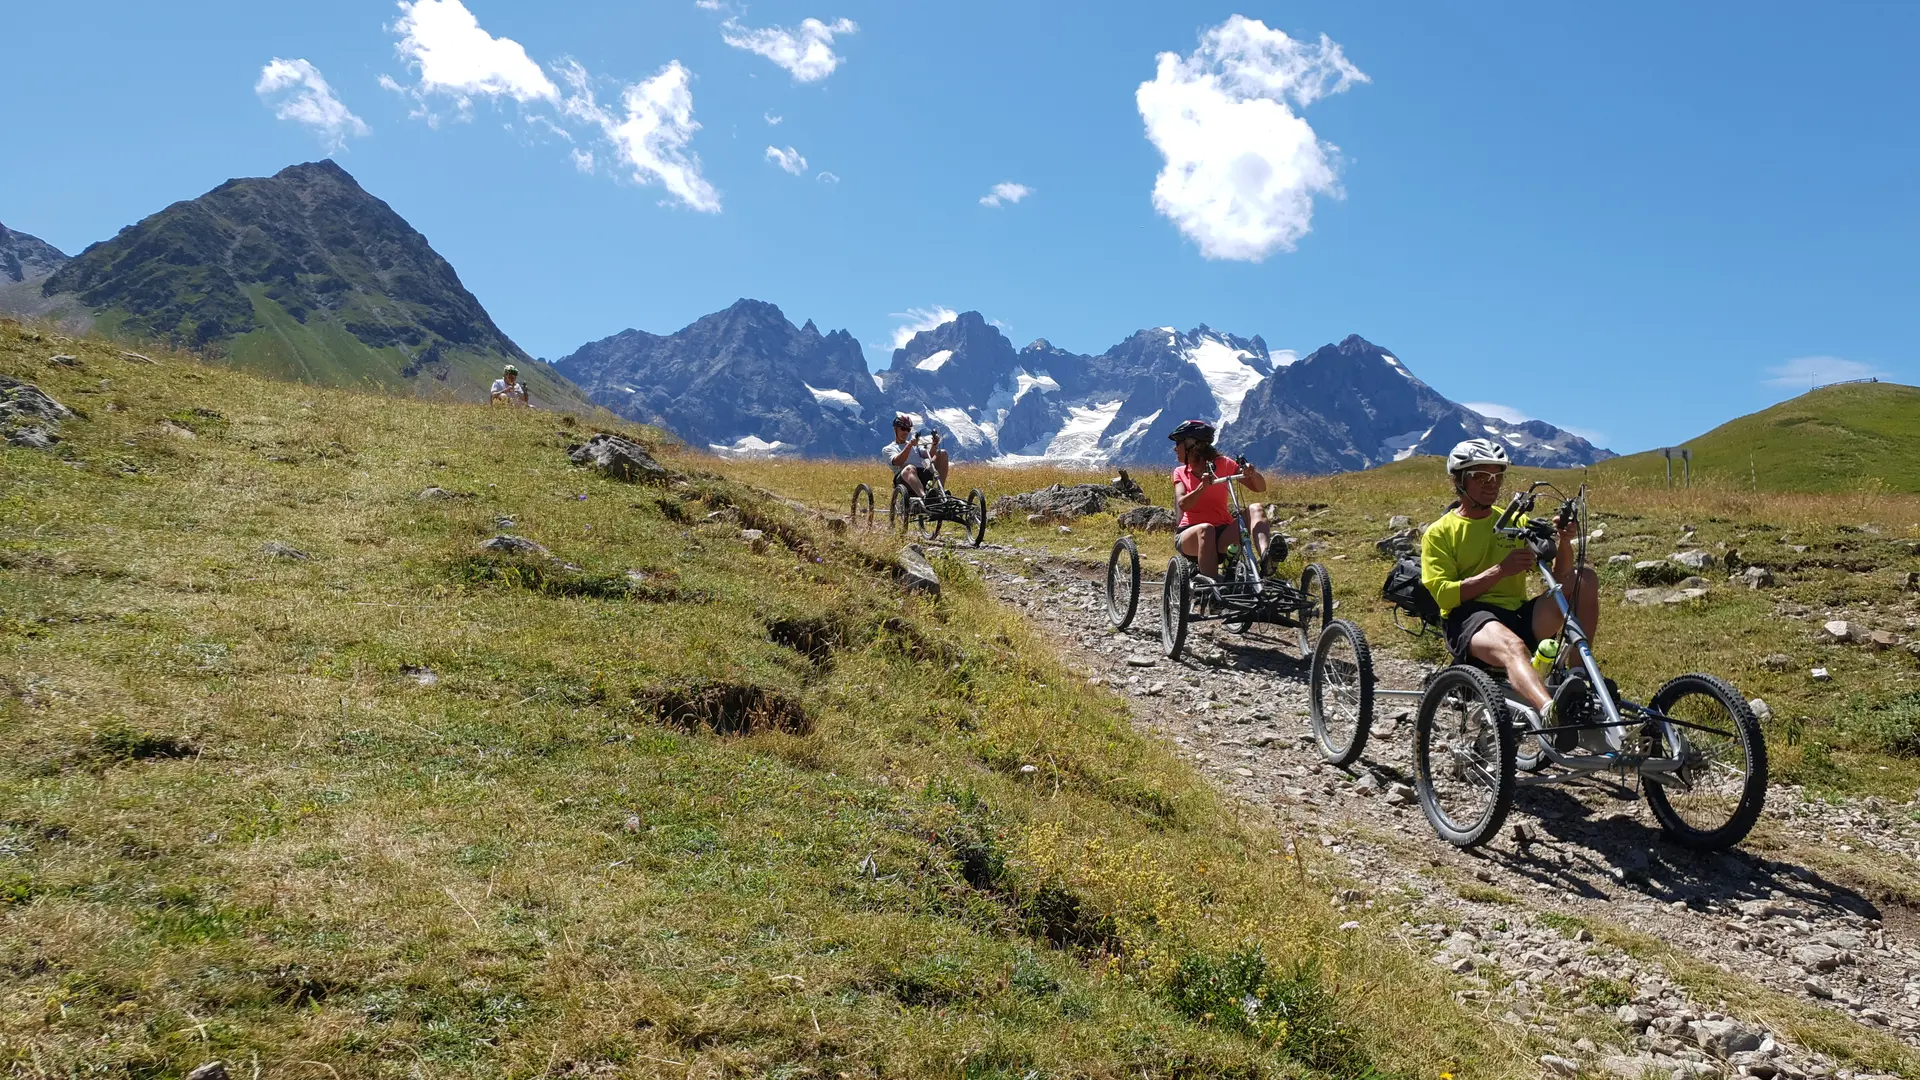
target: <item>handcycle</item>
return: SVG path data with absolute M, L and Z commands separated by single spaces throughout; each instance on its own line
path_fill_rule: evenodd
M 1516 696 L 1504 678 L 1471 661 L 1444 667 L 1428 675 L 1419 691 L 1377 688 L 1369 647 L 1361 628 L 1347 619 L 1331 619 L 1317 643 L 1310 671 L 1309 720 L 1325 761 L 1345 767 L 1363 754 L 1378 700 L 1418 701 L 1413 737 L 1415 787 L 1423 811 L 1437 834 L 1459 848 L 1475 848 L 1498 834 L 1518 786 L 1552 784 L 1600 774 L 1638 779 L 1658 824 L 1671 840 L 1693 850 L 1722 851 L 1743 841 L 1762 812 L 1767 784 L 1767 754 L 1759 723 L 1742 694 L 1722 678 L 1702 673 L 1681 674 L 1662 685 L 1645 705 L 1624 698 L 1602 671 L 1560 582 L 1552 574 L 1557 524 L 1578 523 L 1578 558 L 1584 563 L 1586 486 L 1570 499 L 1544 481 L 1515 494 L 1495 523 L 1495 534 L 1527 543 L 1549 595 L 1564 617 L 1555 664 L 1546 681 L 1554 702 L 1552 725 Z M 1529 514 L 1543 488 L 1562 500 L 1557 515 L 1512 526 L 1518 515 Z M 1415 634 L 1439 630 L 1438 608 L 1428 604 Z
M 948 494 L 943 480 L 935 472 L 925 483 L 923 495 L 915 495 L 895 476 L 887 513 L 890 525 L 904 533 L 910 527 L 917 528 L 920 535 L 928 539 L 937 539 L 945 525 L 954 524 L 960 527 L 963 539 L 978 547 L 984 540 L 988 515 L 985 495 L 977 488 L 971 489 L 965 499 Z M 853 525 L 861 525 L 863 510 L 866 526 L 871 528 L 875 514 L 875 499 L 872 487 L 860 482 L 853 491 L 851 513 Z M 920 432 L 916 438 L 925 438 L 933 433 L 929 430 Z
M 1218 619 L 1230 632 L 1245 634 L 1257 622 L 1298 628 L 1302 657 L 1311 655 L 1319 631 L 1334 609 L 1330 577 L 1325 567 L 1317 563 L 1305 566 L 1298 586 L 1273 574 L 1275 566 L 1286 559 L 1285 539 L 1274 536 L 1263 559 L 1255 555 L 1246 511 L 1238 495 L 1240 475 L 1218 478 L 1228 486 L 1230 512 L 1239 530 L 1239 541 L 1222 553 L 1221 572 L 1212 578 L 1198 573 L 1196 562 L 1176 549 L 1160 582 L 1146 582 L 1160 587 L 1161 641 L 1164 655 L 1177 660 L 1183 651 L 1189 627 L 1195 622 Z M 1109 623 L 1117 630 L 1127 630 L 1136 615 L 1142 581 L 1138 545 L 1130 535 L 1117 538 L 1110 552 L 1105 582 L 1105 596 Z M 1206 610 L 1196 610 L 1196 598 L 1204 602 Z M 1235 459 L 1244 470 L 1245 458 Z

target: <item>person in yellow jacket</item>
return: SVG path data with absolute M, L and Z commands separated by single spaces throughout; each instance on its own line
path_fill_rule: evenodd
M 1515 692 L 1546 719 L 1551 696 L 1530 660 L 1540 641 L 1557 636 L 1564 622 L 1558 606 L 1545 596 L 1528 598 L 1527 579 L 1538 563 L 1524 541 L 1494 534 L 1500 492 L 1510 460 L 1504 446 L 1487 439 L 1469 439 L 1458 444 L 1448 456 L 1447 469 L 1459 503 L 1426 529 L 1422 542 L 1422 581 L 1442 612 L 1445 639 L 1456 663 L 1471 658 L 1505 673 Z M 1596 633 L 1599 605 L 1597 577 L 1591 568 L 1577 568 L 1576 526 L 1570 523 L 1559 530 L 1553 570 L 1589 639 Z M 1527 525 L 1527 517 L 1518 516 L 1508 524 L 1516 529 Z

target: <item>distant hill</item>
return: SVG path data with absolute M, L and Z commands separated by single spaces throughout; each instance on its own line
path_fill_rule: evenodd
M 1835 385 L 1815 390 L 1756 413 L 1741 417 L 1677 445 L 1690 449 L 1695 481 L 1770 491 L 1836 491 L 1875 485 L 1890 492 L 1920 492 L 1920 387 L 1884 382 Z M 1606 477 L 1665 484 L 1665 462 L 1658 450 L 1617 458 L 1598 467 L 1595 472 Z M 1673 465 L 1676 484 L 1682 473 L 1678 458 Z
M 44 299 L 41 284 L 69 260 L 65 254 L 39 238 L 0 224 L 0 313 L 43 318 L 58 315 L 58 302 Z
M 268 178 L 233 179 L 197 199 L 175 203 L 60 265 L 40 285 L 43 304 L 81 308 L 100 331 L 198 349 L 233 365 L 281 377 L 337 385 L 372 385 L 436 397 L 480 400 L 504 363 L 518 365 L 537 402 L 567 408 L 586 407 L 586 395 L 507 339 L 448 263 L 404 219 L 331 160 L 292 166 Z

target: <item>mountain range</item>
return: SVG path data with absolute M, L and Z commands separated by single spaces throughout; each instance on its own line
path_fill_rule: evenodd
M 874 455 L 890 440 L 889 421 L 898 412 L 940 431 L 959 455 L 1005 464 L 1164 465 L 1169 453 L 1161 435 L 1184 418 L 1216 423 L 1220 446 L 1246 454 L 1258 465 L 1296 474 L 1359 469 L 1420 454 L 1442 454 L 1464 437 L 1490 437 L 1504 444 L 1520 463 L 1547 466 L 1590 464 L 1614 456 L 1580 437 L 1540 421 L 1507 422 L 1454 403 L 1418 379 L 1400 358 L 1356 335 L 1303 356 L 1273 354 L 1260 336 L 1245 338 L 1203 326 L 1182 333 L 1171 327 L 1144 328 L 1097 356 L 1073 353 L 1039 339 L 1019 349 L 975 311 L 916 334 L 893 353 L 888 367 L 869 376 L 858 343 L 844 330 L 822 335 L 811 320 L 797 328 L 773 304 L 744 299 L 671 335 L 629 330 L 583 347 L 554 365 L 599 403 L 628 418 L 665 427 L 689 442 L 722 453 L 841 457 Z
M 270 375 L 330 384 L 369 385 L 429 396 L 479 401 L 503 364 L 516 364 L 539 404 L 578 411 L 597 404 L 627 418 L 661 426 L 691 444 L 726 454 L 861 457 L 878 455 L 896 412 L 942 431 L 958 455 L 1003 463 L 1166 464 L 1165 430 L 1190 417 L 1216 423 L 1221 446 L 1288 473 L 1329 473 L 1437 452 L 1472 434 L 1498 439 L 1524 464 L 1561 466 L 1592 463 L 1614 455 L 1540 420 L 1509 424 L 1451 401 L 1416 378 L 1401 358 L 1355 335 L 1302 356 L 1211 327 L 1142 329 L 1097 355 L 1070 352 L 1040 338 L 1020 348 L 974 310 L 914 335 L 875 373 L 851 333 L 792 323 L 774 304 L 746 298 L 668 335 L 630 329 L 583 346 L 553 365 L 532 359 L 505 334 L 424 236 L 331 160 L 291 166 L 270 177 L 233 179 L 197 198 L 175 203 L 71 258 L 35 237 L 0 226 L 0 310 L 130 339 L 157 339 Z

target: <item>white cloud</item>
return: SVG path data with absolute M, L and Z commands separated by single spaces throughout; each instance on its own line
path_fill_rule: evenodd
M 776 126 L 783 122 L 784 117 L 768 111 L 762 114 L 765 121 L 769 126 Z
M 857 25 L 844 17 L 829 24 L 813 18 L 804 19 L 798 28 L 769 27 L 757 29 L 741 26 L 736 19 L 728 18 L 722 25 L 722 37 L 726 44 L 761 55 L 792 74 L 796 82 L 814 82 L 828 77 L 844 59 L 832 50 L 835 36 L 857 32 Z
M 579 172 L 592 176 L 596 170 L 596 159 L 594 154 L 590 151 L 574 148 L 570 152 L 570 156 L 575 167 Z
M 790 146 L 783 150 L 770 145 L 766 149 L 764 156 L 783 170 L 794 175 L 800 175 L 808 169 L 806 159 L 794 148 Z
M 1525 423 L 1535 418 L 1513 407 L 1496 403 L 1480 402 L 1465 402 L 1465 407 L 1488 417 L 1511 423 Z
M 610 144 L 616 160 L 631 170 L 631 179 L 640 184 L 660 183 L 679 202 L 700 212 L 717 213 L 722 209 L 719 194 L 701 174 L 699 157 L 686 147 L 701 125 L 694 120 L 689 71 L 675 59 L 652 78 L 627 86 L 621 96 L 621 114 L 596 102 L 586 70 L 573 62 L 562 73 L 572 90 L 561 107 L 567 116 L 597 126 Z
M 927 308 L 910 308 L 904 312 L 893 313 L 890 317 L 904 321 L 892 331 L 892 344 L 894 349 L 903 348 L 917 333 L 933 329 L 957 318 L 957 312 L 943 306 L 935 305 Z
M 997 208 L 1006 203 L 1017 203 L 1033 192 L 1027 185 L 1010 182 L 1003 182 L 993 186 L 988 195 L 981 197 L 978 202 L 984 206 Z
M 704 10 L 715 11 L 723 10 L 724 6 L 723 0 L 695 0 L 695 6 Z
M 1236 15 L 1203 34 L 1199 48 L 1188 58 L 1171 52 L 1158 54 L 1156 76 L 1138 87 L 1135 98 L 1149 139 L 1166 159 L 1152 192 L 1155 209 L 1175 223 L 1208 258 L 1259 261 L 1278 250 L 1290 251 L 1310 229 L 1314 196 L 1339 197 L 1336 147 L 1321 141 L 1295 110 L 1367 79 L 1324 34 L 1317 44 L 1302 43 L 1257 21 Z
M 516 40 L 495 37 L 486 32 L 460 0 L 398 0 L 402 16 L 389 30 L 402 36 L 396 50 L 419 73 L 418 96 L 439 94 L 451 97 L 464 114 L 475 96 L 508 97 L 522 104 L 538 101 L 559 103 L 559 90 Z
M 841 178 L 836 174 L 830 171 L 823 171 L 817 175 L 816 179 L 820 182 L 830 184 L 838 184 Z
M 1766 370 L 1769 377 L 1764 381 L 1771 386 L 1805 389 L 1817 385 L 1859 379 L 1890 377 L 1891 373 L 1869 364 L 1830 356 L 1810 356 L 1791 359 L 1782 364 L 1769 366 Z
M 312 129 L 330 154 L 341 152 L 348 136 L 366 136 L 372 131 L 363 120 L 351 112 L 337 97 L 318 69 L 304 59 L 289 60 L 276 57 L 263 67 L 254 89 L 263 102 L 273 107 L 275 118 L 297 122 Z

